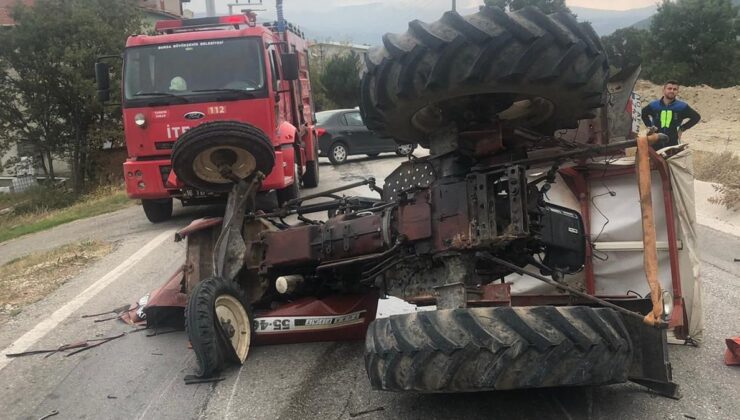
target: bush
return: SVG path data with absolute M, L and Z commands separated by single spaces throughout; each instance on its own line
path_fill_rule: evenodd
M 695 178 L 700 180 L 720 184 L 713 187 L 719 194 L 719 196 L 710 198 L 710 202 L 725 206 L 727 209 L 736 210 L 740 209 L 740 158 L 731 151 L 727 151 L 720 153 L 694 151 L 694 172 Z
M 0 195 L 0 208 L 13 208 L 13 214 L 17 215 L 37 213 L 69 206 L 75 202 L 76 198 L 74 194 L 64 187 L 60 186 L 53 186 L 37 185 L 21 193 L 4 194 Z

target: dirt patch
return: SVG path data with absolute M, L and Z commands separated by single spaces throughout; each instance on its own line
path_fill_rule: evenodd
M 714 183 L 713 187 L 717 195 L 708 198 L 711 203 L 724 206 L 727 210 L 740 210 L 740 155 L 727 151 L 721 153 L 717 153 L 701 151 L 695 151 L 693 157 L 695 179 L 699 180 Z
M 84 241 L 79 243 L 69 244 L 47 252 L 33 254 L 8 262 L 0 267 L 0 324 L 4 323 L 8 318 L 17 314 L 27 305 L 43 298 L 77 275 L 91 263 L 110 253 L 114 249 L 111 244 L 98 241 Z
M 694 184 L 696 214 L 698 223 L 729 234 L 740 237 L 740 211 L 734 211 L 723 206 L 712 202 L 718 197 L 717 184 L 696 180 Z
M 702 115 L 702 121 L 684 134 L 681 140 L 687 143 L 694 149 L 715 152 L 730 151 L 740 156 L 740 86 L 718 89 L 704 85 L 700 86 L 681 86 L 679 90 L 679 99 L 684 101 Z M 635 86 L 635 90 L 642 98 L 643 106 L 652 100 L 661 97 L 662 87 L 640 79 Z

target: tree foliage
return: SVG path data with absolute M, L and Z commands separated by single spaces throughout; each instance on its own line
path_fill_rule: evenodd
M 505 10 L 516 11 L 528 6 L 532 6 L 538 8 L 547 14 L 558 12 L 564 12 L 571 13 L 571 10 L 566 5 L 564 0 L 485 0 L 486 5 L 499 7 Z
M 314 60 L 309 63 L 309 72 L 311 80 L 311 94 L 314 106 L 314 110 L 318 112 L 331 109 L 336 108 L 336 104 L 328 97 L 326 89 L 321 82 L 321 77 L 323 73 L 323 66 L 320 65 L 319 61 Z
M 359 78 L 359 57 L 353 50 L 348 53 L 334 56 L 327 61 L 319 77 L 320 84 L 325 90 L 326 96 L 330 102 L 341 108 L 351 108 L 357 106 L 359 102 L 358 94 Z
M 718 88 L 740 84 L 740 73 L 737 69 L 740 64 L 740 19 L 738 19 L 738 8 L 733 6 L 732 0 L 684 0 L 670 1 L 664 0 L 653 17 L 648 31 L 629 28 L 618 30 L 613 34 L 602 38 L 610 63 L 613 67 L 622 68 L 641 63 L 643 67 L 642 77 L 659 84 L 671 79 L 677 80 L 682 84 L 690 85 L 705 84 Z
M 13 142 L 23 142 L 32 146 L 37 157 L 43 159 L 45 169 L 53 176 L 53 156 L 62 156 L 70 161 L 73 172 L 73 185 L 76 192 L 81 192 L 90 169 L 89 158 L 91 150 L 96 147 L 90 134 L 99 131 L 96 126 L 102 118 L 120 121 L 120 112 L 103 108 L 95 99 L 94 62 L 98 56 L 121 52 L 127 36 L 140 31 L 141 26 L 140 13 L 132 2 L 101 0 L 36 0 L 33 6 L 16 5 L 10 13 L 16 24 L 5 31 L 0 46 L 0 100 L 4 105 L 0 110 L 0 142 L 6 147 Z M 113 87 L 118 83 L 119 75 L 115 73 Z
M 740 72 L 737 67 L 740 62 L 740 23 L 738 19 L 738 8 L 733 6 L 731 0 L 678 0 L 674 2 L 664 0 L 652 20 L 648 42 L 649 53 L 644 57 L 645 69 L 650 79 L 660 83 L 668 79 L 678 79 L 682 83 L 691 85 L 704 83 L 716 87 L 725 87 L 740 83 Z
M 602 37 L 602 43 L 609 59 L 609 62 L 612 67 L 619 69 L 635 67 L 642 63 L 643 50 L 649 35 L 647 31 L 630 27 L 630 28 L 619 29 L 610 35 Z

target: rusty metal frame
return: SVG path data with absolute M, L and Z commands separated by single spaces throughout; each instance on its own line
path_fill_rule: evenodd
M 666 220 L 668 247 L 672 288 L 674 299 L 674 307 L 669 324 L 669 328 L 675 328 L 677 337 L 684 338 L 688 335 L 686 318 L 681 283 L 678 258 L 678 243 L 674 217 L 672 187 L 667 162 L 656 152 L 652 148 L 649 152 L 651 168 L 659 173 L 661 183 Z M 560 169 L 559 172 L 579 202 L 581 214 L 586 232 L 591 232 L 590 207 L 591 192 L 589 186 L 589 181 L 594 178 L 606 178 L 627 175 L 636 173 L 636 166 L 628 166 L 595 171 L 581 167 L 572 167 Z M 585 262 L 584 267 L 586 293 L 595 295 L 595 280 L 592 259 L 592 242 L 589 234 L 586 238 Z

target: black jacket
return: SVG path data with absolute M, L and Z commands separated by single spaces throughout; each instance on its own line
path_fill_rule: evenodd
M 673 146 L 678 144 L 678 129 L 685 131 L 697 124 L 702 117 L 686 103 L 682 101 L 675 100 L 668 104 L 664 104 L 661 98 L 650 102 L 647 106 L 642 109 L 642 119 L 646 126 L 658 128 L 658 132 L 668 135 L 669 139 L 668 143 L 662 142 L 654 144 L 653 148 L 657 150 L 669 146 Z M 684 123 L 685 118 L 689 120 Z

